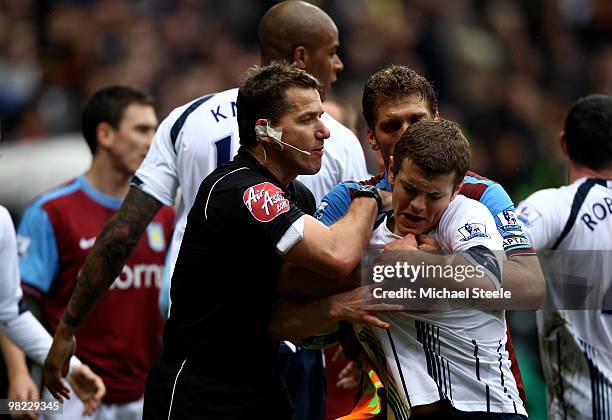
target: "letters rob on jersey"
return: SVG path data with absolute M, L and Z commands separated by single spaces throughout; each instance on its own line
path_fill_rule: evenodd
M 250 187 L 243 193 L 243 200 L 246 206 L 257 221 L 264 222 L 270 222 L 279 215 L 288 211 L 290 207 L 290 202 L 284 197 L 283 190 L 269 182 L 264 182 Z

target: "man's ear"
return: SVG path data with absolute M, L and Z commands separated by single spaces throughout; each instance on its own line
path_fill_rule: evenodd
M 115 131 L 113 127 L 109 123 L 105 122 L 102 122 L 97 125 L 96 130 L 96 136 L 98 144 L 104 148 L 108 148 L 112 147 L 115 137 Z
M 308 53 L 306 47 L 302 45 L 299 45 L 294 49 L 293 54 L 293 62 L 297 67 L 301 69 L 305 69 L 306 67 L 308 57 Z
M 378 151 L 380 150 L 380 146 L 375 136 L 373 131 L 368 127 L 366 129 L 366 135 L 369 143 L 373 151 Z
M 392 188 L 394 187 L 395 178 L 394 177 L 394 172 L 395 170 L 394 165 L 394 161 L 393 156 L 389 156 L 389 167 L 387 173 L 387 177 L 388 181 Z
M 567 143 L 566 140 L 565 133 L 562 131 L 560 134 L 559 139 L 559 143 L 564 157 L 568 157 Z
M 258 135 L 256 131 L 256 138 L 258 142 L 266 143 L 270 143 L 272 141 L 271 140 L 267 134 L 259 134 Z M 258 119 L 255 123 L 255 127 L 261 127 L 265 130 L 268 125 L 268 120 L 264 119 Z M 267 131 L 264 131 L 264 133 L 267 133 Z
M 454 200 L 459 193 L 464 184 L 464 179 L 462 179 L 462 180 L 459 184 L 454 190 L 450 201 Z

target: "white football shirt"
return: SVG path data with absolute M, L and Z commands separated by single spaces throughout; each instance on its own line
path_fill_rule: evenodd
M 423 314 L 405 313 L 380 316 L 392 326 L 387 330 L 355 325 L 356 331 L 385 386 L 390 390 L 389 405 L 396 418 L 407 418 L 411 407 L 428 404 L 441 400 L 448 400 L 457 410 L 468 411 L 526 414 L 511 370 L 506 346 L 506 325 L 503 311 L 486 311 L 466 309 L 454 309 L 443 311 L 431 311 Z M 481 246 L 494 251 L 500 268 L 503 260 L 503 240 L 498 232 L 494 219 L 485 206 L 478 202 L 459 195 L 450 204 L 436 228 L 429 233 L 445 252 L 466 251 L 475 246 Z M 400 238 L 389 230 L 385 220 L 374 232 L 370 242 L 370 249 L 382 248 L 385 244 Z M 500 286 L 498 273 L 492 275 L 496 288 Z
M 548 268 L 551 264 L 543 263 L 548 285 L 547 300 L 557 302 L 559 310 L 539 310 L 537 316 L 542 364 L 547 386 L 550 418 L 605 418 L 607 413 L 612 413 L 612 304 L 612 300 L 604 301 L 612 292 L 612 180 L 600 180 L 581 178 L 569 185 L 558 188 L 541 190 L 531 195 L 517 207 L 517 216 L 536 251 L 558 250 L 558 255 L 545 257 L 547 261 L 554 262 L 554 267 Z M 567 310 L 567 297 L 561 298 L 562 289 L 555 286 L 562 278 L 571 283 L 565 290 L 573 295 L 589 291 L 586 299 L 588 310 Z
M 8 212 L 4 207 L 0 206 L 0 306 L 0 321 L 5 321 L 16 317 L 19 313 L 19 303 L 22 298 L 22 294 L 18 264 L 18 258 L 16 238 L 16 234 L 12 220 Z
M 27 309 L 22 301 L 22 293 L 18 263 L 18 252 L 15 229 L 9 213 L 4 207 L 0 206 L 0 332 L 4 333 L 31 358 L 42 366 L 52 342 L 51 336 L 31 313 Z M 70 363 L 71 367 L 81 363 L 73 356 Z

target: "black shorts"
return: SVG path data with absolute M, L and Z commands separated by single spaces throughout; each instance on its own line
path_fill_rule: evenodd
M 183 365 L 172 365 L 159 361 L 152 368 L 146 380 L 144 399 L 143 420 L 166 419 L 188 420 L 193 419 L 222 420 L 242 420 L 250 418 L 263 418 L 273 420 L 292 420 L 294 411 L 283 380 L 277 375 L 269 374 L 246 378 L 238 377 L 213 378 L 200 370 L 189 366 L 189 361 Z

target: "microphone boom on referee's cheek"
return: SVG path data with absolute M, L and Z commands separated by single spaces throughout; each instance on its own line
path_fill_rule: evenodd
M 266 122 L 266 126 L 258 125 L 255 126 L 255 132 L 257 136 L 267 136 L 274 140 L 280 146 L 281 150 L 284 150 L 283 144 L 289 147 L 306 155 L 310 156 L 312 154 L 309 152 L 301 149 L 288 143 L 282 141 L 282 130 L 277 130 L 270 126 L 268 121 Z

